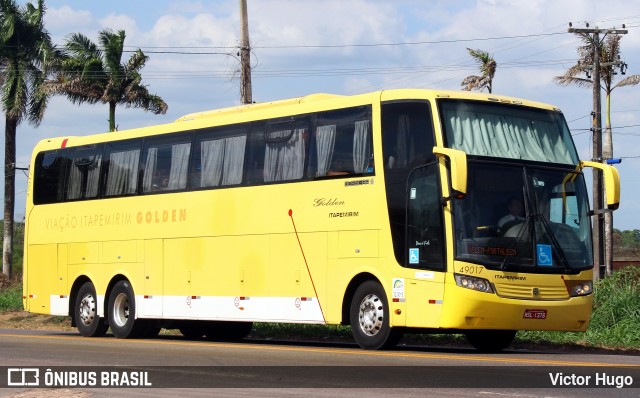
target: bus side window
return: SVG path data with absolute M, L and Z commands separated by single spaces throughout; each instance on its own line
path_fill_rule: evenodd
M 415 168 L 435 160 L 435 156 L 432 152 L 434 145 L 433 123 L 431 116 L 431 107 L 428 101 L 392 101 L 382 104 L 381 124 L 386 196 L 394 250 L 397 262 L 402 265 L 406 264 L 407 252 L 405 230 L 407 207 L 410 201 L 407 195 L 407 184 L 411 171 Z M 422 248 L 419 253 L 427 253 L 427 248 Z M 417 236 L 417 242 L 424 242 Z
M 439 191 L 437 164 L 432 164 L 417 169 L 411 174 L 409 184 L 409 196 L 407 230 L 407 252 L 415 255 L 410 254 L 407 266 L 411 267 L 443 270 L 445 266 L 445 255 L 444 234 L 442 216 L 442 206 L 440 202 L 441 195 Z
M 141 140 L 130 140 L 132 141 L 116 142 L 107 145 L 105 157 L 108 163 L 103 169 L 106 176 L 105 196 L 109 197 L 134 194 L 137 192 L 138 176 L 138 167 L 140 159 L 140 154 Z
M 264 181 L 263 173 L 265 150 L 265 126 L 264 122 L 259 122 L 252 125 L 247 141 L 245 175 L 245 181 L 247 185 L 261 185 Z
M 187 182 L 189 159 L 191 151 L 191 135 L 180 135 L 167 139 L 151 140 L 145 143 L 145 149 L 142 157 L 143 161 L 142 174 L 142 192 L 145 193 L 163 191 L 173 191 L 187 188 Z
M 306 157 L 308 137 L 309 135 L 308 122 L 292 119 L 281 122 L 267 123 L 265 138 L 266 143 L 265 148 L 263 176 L 265 182 L 269 182 L 293 180 L 298 180 L 303 177 Z
M 69 163 L 69 170 L 65 186 L 66 196 L 67 200 L 85 199 L 96 198 L 98 195 L 100 179 L 100 174 L 102 162 L 102 146 L 93 146 L 81 147 L 75 149 Z
M 355 174 L 372 174 L 374 170 L 371 133 L 371 124 L 370 107 L 359 107 L 345 110 L 324 112 L 318 114 L 314 135 L 314 141 L 311 155 L 312 163 L 308 169 L 313 173 L 310 177 L 348 176 Z
M 47 204 L 60 202 L 64 200 L 64 178 L 68 160 L 66 156 L 68 150 L 56 150 L 52 151 L 42 152 L 37 155 L 35 163 L 33 204 Z
M 243 176 L 245 154 L 247 139 L 246 128 L 231 128 L 225 127 L 197 135 L 194 148 L 191 180 L 193 188 L 201 188 L 234 185 L 241 184 Z

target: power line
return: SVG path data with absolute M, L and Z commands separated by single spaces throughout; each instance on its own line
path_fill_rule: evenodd
M 480 38 L 458 39 L 440 40 L 422 41 L 406 42 L 384 43 L 347 44 L 333 45 L 291 45 L 269 46 L 254 46 L 254 48 L 269 49 L 284 49 L 307 48 L 342 48 L 365 47 L 384 47 L 407 46 L 415 45 L 436 44 L 461 43 L 466 42 L 485 41 L 511 39 L 539 37 L 559 35 L 566 35 L 566 32 L 556 32 L 554 33 L 545 33 L 521 35 L 503 36 Z
M 324 45 L 320 44 L 298 45 L 278 45 L 252 46 L 253 49 L 290 49 L 303 48 L 301 49 L 316 48 L 321 49 L 371 47 L 388 47 L 407 46 L 431 44 L 443 44 L 498 40 L 546 37 L 560 35 L 567 35 L 567 32 L 553 32 L 549 33 L 545 33 L 518 35 L 477 38 L 450 39 L 422 41 L 395 42 L 389 43 L 363 43 L 341 44 L 330 44 Z M 172 53 L 183 54 L 185 49 L 193 49 L 197 50 L 212 49 L 223 49 L 236 50 L 240 47 L 239 45 L 231 46 L 140 46 L 128 45 L 124 48 L 132 48 L 141 49 L 145 52 L 153 53 L 152 51 L 159 51 L 156 53 Z M 151 51 L 144 51 L 145 48 L 154 49 Z M 125 50 L 125 52 L 134 52 L 137 50 Z M 210 52 L 196 52 L 195 54 L 203 53 L 207 54 Z M 229 54 L 227 53 L 211 53 L 214 54 Z M 192 52 L 186 52 L 188 55 Z

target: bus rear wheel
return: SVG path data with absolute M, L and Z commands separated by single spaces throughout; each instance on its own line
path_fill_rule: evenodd
M 366 281 L 359 286 L 355 292 L 352 299 L 350 309 L 350 324 L 354 338 L 359 345 L 365 349 L 377 349 L 390 348 L 396 345 L 403 335 L 396 329 L 391 328 L 389 324 L 389 308 L 386 297 L 386 293 L 379 283 L 372 281 Z
M 516 334 L 516 330 L 470 330 L 465 333 L 467 340 L 473 347 L 482 352 L 498 352 L 508 347 L 512 342 Z
M 148 324 L 142 319 L 136 319 L 136 313 L 135 296 L 132 288 L 130 284 L 127 280 L 123 280 L 116 283 L 111 292 L 108 305 L 109 312 L 108 321 L 114 335 L 118 338 L 133 338 L 144 337 L 145 333 L 148 329 Z
M 74 308 L 74 315 L 77 327 L 81 335 L 87 337 L 100 337 L 105 334 L 109 326 L 104 321 L 104 319 L 99 317 L 97 311 L 98 307 L 97 302 L 97 297 L 94 285 L 90 282 L 85 282 L 80 288 L 77 293 Z

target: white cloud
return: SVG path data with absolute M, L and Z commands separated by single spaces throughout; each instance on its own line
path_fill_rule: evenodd
M 105 29 L 110 29 L 114 31 L 123 30 L 127 33 L 128 41 L 132 38 L 135 38 L 138 32 L 137 24 L 135 19 L 130 16 L 121 14 L 110 14 L 105 17 L 100 19 L 99 22 L 101 26 L 100 30 Z
M 48 8 L 45 14 L 45 26 L 55 41 L 61 40 L 69 34 L 75 32 L 84 30 L 92 26 L 95 22 L 90 12 L 85 10 L 76 10 L 66 5 L 59 8 Z

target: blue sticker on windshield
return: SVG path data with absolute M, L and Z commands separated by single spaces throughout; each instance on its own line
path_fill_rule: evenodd
M 537 262 L 538 266 L 553 266 L 552 259 L 552 250 L 551 245 L 539 244 L 537 246 Z
M 410 248 L 409 251 L 409 263 L 412 264 L 419 264 L 419 249 L 417 248 Z

